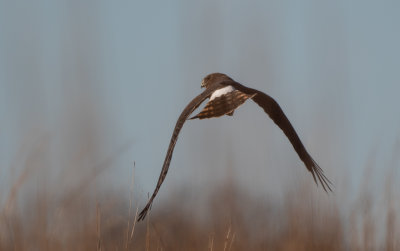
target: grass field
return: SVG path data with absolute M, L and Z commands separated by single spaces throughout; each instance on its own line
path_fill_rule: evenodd
M 24 191 L 24 183 L 29 181 L 30 172 L 23 172 L 15 182 L 2 206 L 0 234 L 0 250 L 298 250 L 400 250 L 398 215 L 398 195 L 390 187 L 387 181 L 384 197 L 375 199 L 366 192 L 361 192 L 351 204 L 350 208 L 342 208 L 338 205 L 341 197 L 335 194 L 325 195 L 317 193 L 314 185 L 295 187 L 289 189 L 280 204 L 268 198 L 257 198 L 227 182 L 214 189 L 215 193 L 208 195 L 202 213 L 196 212 L 192 206 L 183 206 L 185 198 L 173 198 L 166 204 L 155 203 L 155 207 L 145 221 L 134 223 L 138 210 L 137 203 L 128 197 L 121 195 L 121 191 L 107 191 L 99 192 L 91 186 L 84 188 L 73 196 L 61 191 L 51 191 L 44 189 Z M 24 194 L 23 199 L 17 197 L 20 193 Z

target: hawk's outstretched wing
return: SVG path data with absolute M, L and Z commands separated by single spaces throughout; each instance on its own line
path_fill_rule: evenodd
M 295 130 L 286 116 L 277 102 L 273 98 L 266 94 L 260 91 L 250 88 L 244 86 L 234 81 L 231 83 L 227 83 L 232 86 L 236 89 L 249 95 L 256 95 L 252 99 L 264 110 L 275 123 L 284 133 L 290 141 L 301 160 L 303 161 L 307 168 L 311 173 L 316 183 L 318 184 L 316 177 L 316 175 L 325 191 L 332 191 L 330 187 L 331 183 L 324 174 L 322 169 L 318 165 L 312 158 L 306 150 Z
M 139 221 L 144 219 L 151 207 L 152 203 L 160 188 L 167 174 L 170 163 L 175 145 L 178 138 L 178 135 L 183 125 L 190 115 L 205 99 L 210 97 L 213 92 L 219 88 L 221 88 L 221 84 L 214 84 L 208 88 L 202 93 L 196 97 L 188 104 L 179 117 L 175 126 L 170 142 L 164 162 L 157 184 L 155 189 L 152 195 L 144 209 L 143 209 L 139 215 L 138 220 Z

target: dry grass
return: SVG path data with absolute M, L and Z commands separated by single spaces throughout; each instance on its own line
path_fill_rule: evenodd
M 313 199 L 317 196 L 312 194 L 312 188 L 301 187 L 287 193 L 281 206 L 265 198 L 260 200 L 232 186 L 225 185 L 216 189 L 217 193 L 210 195 L 204 215 L 185 210 L 180 207 L 180 201 L 176 200 L 167 205 L 157 204 L 157 209 L 143 222 L 135 223 L 137 209 L 132 201 L 127 200 L 117 192 L 102 193 L 99 197 L 88 191 L 66 205 L 63 201 L 53 201 L 47 192 L 32 192 L 21 207 L 17 203 L 11 211 L 5 207 L 1 215 L 0 250 L 400 250 L 396 220 L 397 216 L 393 201 L 394 195 L 390 187 L 386 188 L 386 212 L 377 218 L 373 217 L 372 204 L 376 202 L 368 194 L 360 196 L 353 211 L 348 217 L 339 213 L 339 209 L 335 202 L 324 203 L 321 207 L 321 200 Z M 13 188 L 10 196 L 15 196 L 16 192 Z
M 67 189 L 59 183 L 53 186 L 46 182 L 46 171 L 39 168 L 47 164 L 42 161 L 48 152 L 46 146 L 39 146 L 37 150 L 26 156 L 22 169 L 11 185 L 7 196 L 1 198 L 0 225 L 0 250 L 297 250 L 400 250 L 398 210 L 398 193 L 394 188 L 394 171 L 388 174 L 382 193 L 373 191 L 370 185 L 372 177 L 366 177 L 360 189 L 360 194 L 347 206 L 343 207 L 343 197 L 336 194 L 325 195 L 315 188 L 314 184 L 307 186 L 293 187 L 279 200 L 266 197 L 256 197 L 239 188 L 231 182 L 226 182 L 213 190 L 201 207 L 185 204 L 188 194 L 171 198 L 168 204 L 163 204 L 159 200 L 144 222 L 136 222 L 139 204 L 133 199 L 134 178 L 133 172 L 130 188 L 125 191 L 117 191 L 104 188 L 95 178 L 103 170 L 107 168 L 118 153 L 95 166 L 83 176 L 73 189 Z M 80 166 L 79 161 L 70 166 Z M 34 180 L 34 184 L 26 184 Z

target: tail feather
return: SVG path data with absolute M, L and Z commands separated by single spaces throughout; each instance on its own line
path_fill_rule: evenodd
M 251 98 L 255 95 L 249 95 L 244 93 L 237 90 L 235 90 L 209 101 L 200 113 L 195 116 L 189 119 L 197 119 L 195 118 L 203 119 L 223 116 L 224 115 L 228 115 L 232 116 L 235 109 L 244 103 L 247 99 Z

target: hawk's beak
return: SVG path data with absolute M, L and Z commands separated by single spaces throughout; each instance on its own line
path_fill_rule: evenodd
M 205 87 L 204 78 L 201 83 L 201 88 L 204 88 Z

